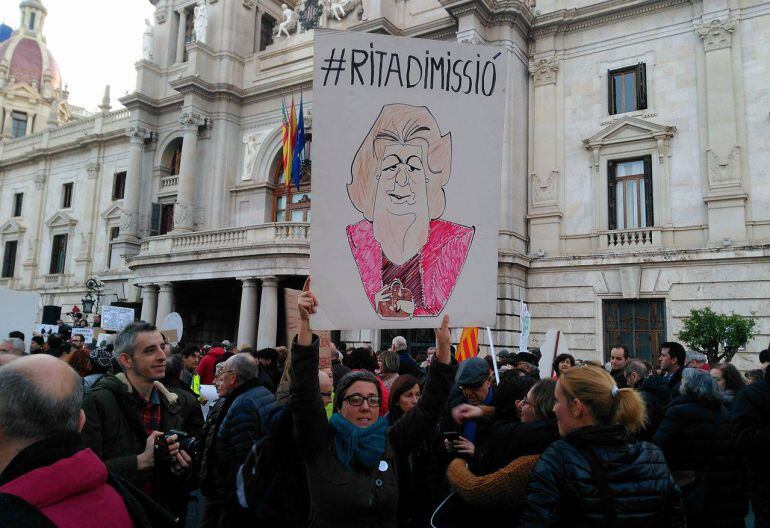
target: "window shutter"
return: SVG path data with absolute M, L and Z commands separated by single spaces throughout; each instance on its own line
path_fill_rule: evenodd
M 160 233 L 161 210 L 161 205 L 158 203 L 152 203 L 151 213 L 150 232 L 150 236 L 156 236 Z
M 645 201 L 647 225 L 646 227 L 651 227 L 655 225 L 654 218 L 653 190 L 652 173 L 652 160 L 651 156 L 646 156 L 644 159 L 645 185 Z
M 616 161 L 608 161 L 608 194 L 607 198 L 608 208 L 608 229 L 613 230 L 617 229 L 616 214 Z
M 646 78 L 646 63 L 638 63 L 635 77 L 636 79 L 636 96 L 637 110 L 647 109 L 647 101 Z
M 614 106 L 613 76 L 612 73 L 609 69 L 607 72 L 607 76 L 608 84 L 607 82 L 608 90 L 607 94 L 608 98 L 608 115 L 615 115 Z

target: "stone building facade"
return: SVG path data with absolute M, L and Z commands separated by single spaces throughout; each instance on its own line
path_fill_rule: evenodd
M 745 364 L 770 341 L 770 117 L 770 66 L 764 52 L 770 44 L 770 2 L 757 0 L 541 0 L 500 2 L 476 0 L 347 0 L 322 7 L 310 0 L 297 5 L 289 36 L 273 36 L 285 15 L 277 2 L 244 0 L 153 0 L 156 17 L 144 35 L 144 56 L 137 64 L 136 91 L 120 99 L 125 109 L 110 113 L 107 100 L 96 115 L 0 142 L 0 251 L 14 253 L 0 286 L 38 290 L 46 303 L 69 308 L 83 297 L 85 280 L 93 276 L 104 282 L 103 301 L 135 305 L 145 320 L 161 320 L 174 309 L 182 314 L 192 343 L 228 338 L 262 347 L 283 342 L 283 288 L 299 288 L 309 268 L 312 165 L 306 165 L 300 191 L 287 194 L 280 182 L 281 102 L 303 93 L 311 140 L 307 152 L 312 164 L 312 73 L 314 26 L 496 45 L 509 59 L 501 189 L 496 345 L 514 350 L 518 346 L 519 300 L 527 300 L 532 316 L 532 344 L 538 344 L 549 327 L 562 330 L 571 349 L 580 357 L 604 359 L 612 343 L 627 343 L 639 357 L 650 357 L 660 341 L 674 339 L 689 309 L 709 306 L 720 312 L 756 313 L 759 333 L 739 359 Z M 347 342 L 381 344 L 392 333 L 346 329 L 340 337 Z M 429 330 L 409 332 L 411 340 L 427 345 L 433 335 Z M 0 63 L 0 92 L 8 89 L 8 75 Z M 23 195 L 22 211 L 15 209 L 19 193 Z

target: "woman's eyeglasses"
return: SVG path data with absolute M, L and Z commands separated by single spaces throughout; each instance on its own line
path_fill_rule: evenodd
M 367 401 L 370 407 L 379 407 L 381 399 L 377 396 L 373 396 L 365 397 L 359 394 L 353 394 L 345 397 L 343 400 L 348 402 L 352 406 L 358 407 L 363 405 L 364 401 Z

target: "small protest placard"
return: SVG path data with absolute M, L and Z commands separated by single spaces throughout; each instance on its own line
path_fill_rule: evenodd
M 53 333 L 58 333 L 58 325 L 40 324 L 36 326 L 35 331 L 36 333 L 41 335 L 47 343 L 48 336 Z
M 102 313 L 102 328 L 106 330 L 119 331 L 123 330 L 125 327 L 134 322 L 134 309 L 114 306 L 104 306 Z
M 71 332 L 72 335 L 82 335 L 84 339 L 84 343 L 88 344 L 92 343 L 96 334 L 95 329 L 86 327 L 88 328 L 73 328 Z
M 287 288 L 285 288 L 284 292 L 286 323 L 286 332 L 287 342 L 290 346 L 299 331 L 300 323 L 299 311 L 297 305 L 297 299 L 301 291 Z M 331 367 L 331 331 L 313 331 L 319 338 L 319 368 L 323 369 Z

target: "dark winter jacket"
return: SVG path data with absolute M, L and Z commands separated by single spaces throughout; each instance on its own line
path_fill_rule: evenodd
M 542 454 L 531 475 L 527 495 L 527 504 L 519 522 L 520 527 L 601 527 L 606 516 L 614 511 L 617 526 L 629 528 L 685 527 L 685 522 L 681 491 L 675 485 L 660 449 L 648 442 L 630 442 L 622 426 L 591 426 L 581 428 L 556 441 Z M 603 498 L 599 484 L 604 476 L 611 499 Z M 601 471 L 594 472 L 590 461 L 585 456 L 594 457 Z
M 356 464 L 349 470 L 339 461 L 333 446 L 333 431 L 327 420 L 318 385 L 318 342 L 317 337 L 311 346 L 305 347 L 295 343 L 292 352 L 292 391 L 290 403 L 295 429 L 295 440 L 306 464 L 311 500 L 311 512 L 308 526 L 312 528 L 364 528 L 391 528 L 397 526 L 397 506 L 399 498 L 399 465 L 408 456 L 410 449 L 419 444 L 438 420 L 446 401 L 449 385 L 446 380 L 452 377 L 454 369 L 435 360 L 431 366 L 429 378 L 444 380 L 436 383 L 429 380 L 422 398 L 417 405 L 388 429 L 386 447 L 380 463 L 372 469 L 366 469 Z
M 667 386 L 670 392 L 672 400 L 677 398 L 680 394 L 680 389 L 683 372 L 685 368 L 679 368 L 675 373 L 670 376 L 665 378 L 667 381 Z
M 89 449 L 83 448 L 79 434 L 74 433 L 58 435 L 38 441 L 17 454 L 0 475 L 0 493 L 18 497 L 12 502 L 0 503 L 0 527 L 22 527 L 47 526 L 46 521 L 52 526 L 86 528 L 108 526 L 118 528 L 122 526 L 139 528 L 170 527 L 174 525 L 174 519 L 144 494 L 114 474 L 110 474 L 102 461 Z
M 167 467 L 158 463 L 154 468 L 139 472 L 136 457 L 145 450 L 147 435 L 140 421 L 138 405 L 132 394 L 133 389 L 123 373 L 116 376 L 106 375 L 85 395 L 83 406 L 86 416 L 86 422 L 82 432 L 83 444 L 93 450 L 105 463 L 109 470 L 123 477 L 140 489 L 145 489 L 151 484 L 153 498 L 163 506 L 179 514 L 187 502 L 186 475 L 180 478 L 172 475 Z M 187 391 L 166 390 L 164 386 L 159 392 L 162 409 L 161 431 L 178 430 L 186 432 L 192 437 L 199 437 L 203 421 L 202 410 L 197 400 Z
M 215 448 L 217 432 L 223 418 L 222 411 L 227 400 L 226 398 L 219 398 L 213 404 L 209 410 L 207 417 L 202 430 L 200 443 L 198 453 L 198 461 L 200 485 L 202 494 L 207 497 L 222 497 L 221 490 L 221 482 L 218 483 L 215 478 L 215 468 L 216 464 L 215 455 Z
M 422 376 L 422 373 L 419 367 L 407 350 L 398 351 L 399 361 L 399 368 L 398 375 L 410 374 L 420 380 Z
M 235 491 L 235 476 L 238 468 L 244 461 L 255 441 L 264 435 L 269 425 L 272 415 L 278 408 L 274 395 L 266 388 L 261 385 L 258 379 L 253 379 L 236 388 L 227 398 L 226 410 L 217 433 L 216 442 L 216 457 L 217 471 L 221 472 L 225 479 L 226 492 Z
M 667 380 L 660 376 L 648 376 L 639 383 L 635 388 L 645 403 L 645 411 L 647 420 L 644 428 L 636 434 L 637 439 L 647 441 L 651 441 L 663 418 L 667 406 L 671 400 L 671 392 L 667 385 Z
M 627 388 L 628 386 L 627 381 L 625 375 L 625 368 L 618 368 L 620 369 L 615 369 L 610 372 L 610 374 L 618 388 Z
M 729 414 L 719 401 L 699 399 L 691 395 L 683 395 L 671 402 L 652 441 L 663 450 L 673 475 L 685 475 L 687 483 L 683 488 L 688 524 L 693 526 L 714 527 L 731 526 L 742 527 L 744 518 L 748 511 L 748 500 L 743 465 L 736 455 L 730 436 Z
M 502 420 L 494 423 L 480 431 L 475 446 L 475 454 L 470 466 L 475 475 L 485 475 L 501 469 L 520 456 L 530 455 L 543 453 L 552 443 L 560 438 L 555 420 L 541 420 L 533 422 L 523 423 L 517 420 Z
M 754 383 L 741 390 L 735 398 L 730 411 L 732 422 L 731 428 L 732 436 L 738 452 L 748 463 L 749 492 L 751 497 L 752 507 L 758 519 L 770 521 L 770 381 L 770 367 L 766 372 L 766 379 Z

